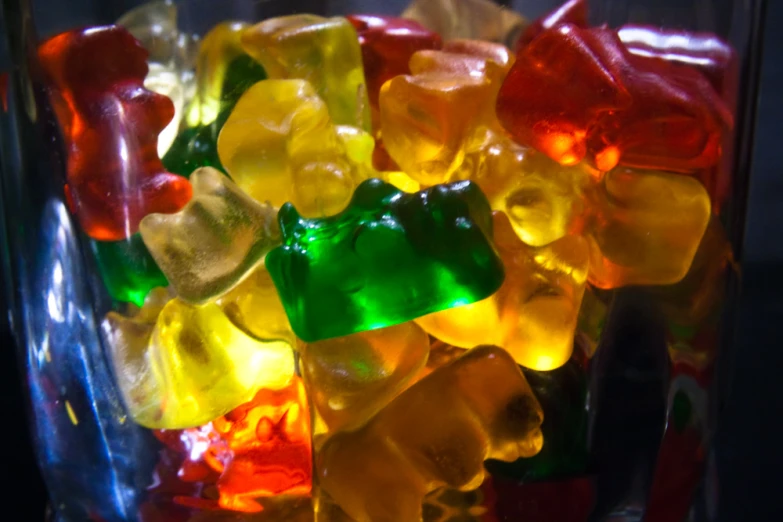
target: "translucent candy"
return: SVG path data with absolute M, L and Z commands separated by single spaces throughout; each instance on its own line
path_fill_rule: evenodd
M 500 289 L 491 297 L 473 304 L 446 310 L 417 319 L 418 323 L 430 334 L 447 343 L 458 347 L 469 348 L 484 344 L 495 344 L 506 349 L 519 364 L 532 369 L 548 371 L 563 365 L 571 356 L 576 325 L 587 276 L 588 254 L 586 241 L 578 236 L 566 236 L 545 247 L 532 248 L 518 239 L 504 213 L 495 212 L 494 217 L 494 240 L 505 266 L 506 278 Z
M 283 340 L 295 345 L 296 339 L 286 315 L 281 301 L 270 275 L 264 267 L 258 267 L 245 280 L 228 292 L 217 299 L 216 303 L 231 321 L 235 325 L 246 333 L 260 340 Z
M 586 193 L 586 211 L 574 226 L 574 230 L 583 234 L 588 241 L 590 252 L 590 283 L 599 288 L 613 288 L 630 285 L 661 285 L 675 283 L 685 278 L 710 219 L 710 197 L 703 185 L 697 180 L 690 177 L 659 171 L 643 171 L 631 169 L 616 169 L 607 173 L 602 182 L 591 186 Z
M 185 102 L 192 97 L 195 86 L 193 69 L 196 61 L 196 51 L 199 47 L 194 37 L 177 29 L 177 6 L 169 1 L 154 1 L 139 6 L 125 13 L 116 23 L 126 28 L 147 50 L 150 54 L 148 59 L 149 71 L 144 81 L 145 88 L 168 97 L 174 104 L 175 114 L 173 119 L 158 137 L 158 154 L 163 156 L 175 139 L 183 114 Z
M 364 423 L 407 387 L 426 361 L 429 350 L 429 339 L 426 333 L 412 321 L 395 326 L 363 332 L 328 340 L 300 344 L 301 368 L 311 399 L 330 432 L 355 429 Z
M 444 486 L 465 490 L 474 489 L 482 483 L 485 475 L 483 461 L 488 458 L 512 461 L 522 456 L 529 457 L 540 451 L 543 442 L 540 427 L 543 417 L 540 407 L 518 366 L 506 352 L 496 347 L 480 347 L 441 367 L 399 395 L 367 424 L 357 431 L 337 433 L 328 440 L 315 457 L 321 492 L 356 521 L 420 521 L 423 500 L 427 493 Z M 328 509 L 327 501 L 321 501 L 316 510 Z
M 151 214 L 143 219 L 140 228 L 144 242 L 179 296 L 190 303 L 201 304 L 220 296 L 237 284 L 262 261 L 267 252 L 279 244 L 280 238 L 274 209 L 268 205 L 261 205 L 248 196 L 224 175 L 208 166 L 193 173 L 191 180 L 194 192 L 192 200 L 177 214 Z
M 527 21 L 518 13 L 510 9 L 502 8 L 491 0 L 413 0 L 403 13 L 401 17 L 411 19 L 438 33 L 446 40 L 462 38 L 480 39 L 512 45 L 527 25 Z
M 135 315 L 126 316 L 110 311 L 103 323 L 103 330 L 109 341 L 108 346 L 119 388 L 130 416 L 138 423 L 149 428 L 166 429 L 180 429 L 202 425 L 248 401 L 262 388 L 278 389 L 288 385 L 294 374 L 294 360 L 291 346 L 284 341 L 262 342 L 250 337 L 234 326 L 216 304 L 211 303 L 202 307 L 193 307 L 176 298 L 172 299 L 164 289 L 156 289 L 149 295 L 145 304 Z
M 370 132 L 370 114 L 361 51 L 356 31 L 348 20 L 340 17 L 326 18 L 309 14 L 299 14 L 268 19 L 248 29 L 242 36 L 242 44 L 245 51 L 262 64 L 270 78 L 285 79 L 301 79 L 310 82 L 326 104 L 332 119 L 336 124 L 356 126 Z
M 358 187 L 347 209 L 336 216 L 319 219 L 303 219 L 291 204 L 285 204 L 278 215 L 284 244 L 269 253 L 265 263 L 274 281 L 293 328 L 299 338 L 311 342 L 403 323 L 428 313 L 477 301 L 491 295 L 503 282 L 502 265 L 487 236 L 491 233 L 491 214 L 486 200 L 476 185 L 466 181 L 438 186 L 413 194 L 406 194 L 377 179 L 369 179 Z
M 390 155 L 403 171 L 415 180 L 426 186 L 449 181 L 464 159 L 466 143 L 475 132 L 475 126 L 485 120 L 494 119 L 492 104 L 492 85 L 484 76 L 475 77 L 441 72 L 431 72 L 412 76 L 398 76 L 383 85 L 380 96 L 380 116 L 383 133 L 383 142 Z
M 291 201 L 307 217 L 318 217 L 336 214 L 347 205 L 355 188 L 367 175 L 366 156 L 369 143 L 360 143 L 361 130 L 353 134 L 344 128 L 338 134 L 324 102 L 318 97 L 310 84 L 302 80 L 265 80 L 254 85 L 241 98 L 225 124 L 218 140 L 218 150 L 222 163 L 236 183 L 257 201 L 268 201 L 277 207 Z

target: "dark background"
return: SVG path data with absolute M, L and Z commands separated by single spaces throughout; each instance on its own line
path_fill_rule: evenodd
M 736 338 L 724 394 L 726 399 L 718 418 L 718 429 L 715 440 L 720 491 L 719 518 L 722 522 L 761 522 L 783 519 L 783 498 L 780 487 L 783 470 L 783 345 L 778 327 L 783 331 L 783 222 L 783 177 L 781 172 L 783 103 L 783 0 L 769 0 L 765 21 L 764 54 L 745 239 L 742 257 L 742 282 Z M 27 427 L 25 399 L 13 342 L 8 332 L 7 314 L 2 313 L 0 322 L 0 521 L 37 521 L 43 519 L 46 503 L 45 489 L 38 473 Z M 86 5 L 103 4 L 101 18 L 110 21 L 138 2 L 132 0 L 97 2 L 82 0 L 37 1 L 36 19 L 43 32 L 52 33 L 78 24 L 81 16 L 84 24 L 95 19 L 94 10 L 88 11 Z M 539 15 L 549 1 L 518 0 L 513 3 L 531 16 Z M 398 12 L 408 0 L 377 0 L 381 12 Z M 357 1 L 339 0 L 346 10 Z M 211 0 L 215 5 L 222 0 Z

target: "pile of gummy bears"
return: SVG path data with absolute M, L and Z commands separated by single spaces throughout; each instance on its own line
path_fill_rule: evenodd
M 154 431 L 163 448 L 145 520 L 222 520 L 220 512 L 264 512 L 265 520 L 300 520 L 396 522 L 444 519 L 446 507 L 426 504 L 439 491 L 481 489 L 491 461 L 518 462 L 555 449 L 566 428 L 542 429 L 549 403 L 527 381 L 587 360 L 596 352 L 612 289 L 644 285 L 691 338 L 714 311 L 731 251 L 717 215 L 730 189 L 729 157 L 736 60 L 733 50 L 715 36 L 639 26 L 590 27 L 585 0 L 573 0 L 533 24 L 514 23 L 513 52 L 504 43 L 513 30 L 483 40 L 410 18 L 364 15 L 329 18 L 301 13 L 256 23 L 222 22 L 197 43 L 168 63 L 148 62 L 148 50 L 122 25 L 70 30 L 41 43 L 37 54 L 67 153 L 66 199 L 87 237 L 114 307 L 101 324 L 117 383 L 130 419 Z M 164 513 L 154 498 L 172 499 Z

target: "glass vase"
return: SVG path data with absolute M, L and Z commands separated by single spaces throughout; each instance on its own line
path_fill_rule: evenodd
M 142 306 L 148 291 L 167 282 L 137 234 L 108 245 L 86 234 L 70 209 L 66 184 L 69 156 L 37 51 L 42 40 L 79 26 L 125 23 L 150 51 L 147 88 L 170 96 L 178 114 L 157 143 L 162 154 L 175 145 L 198 88 L 195 73 L 199 44 L 214 25 L 229 20 L 251 23 L 286 14 L 311 13 L 336 16 L 359 13 L 412 16 L 447 39 L 484 38 L 513 47 L 531 22 L 561 2 L 529 0 L 491 3 L 487 0 L 392 1 L 348 0 L 229 1 L 187 0 L 155 9 L 125 0 L 62 3 L 39 0 L 3 1 L 2 20 L 11 66 L 0 76 L 3 98 L 0 133 L 3 258 L 8 292 L 9 314 L 29 393 L 29 422 L 56 521 L 235 521 L 352 520 L 309 492 L 266 499 L 261 513 L 248 513 L 186 499 L 215 500 L 215 483 L 183 480 L 181 461 L 161 435 L 134 422 L 128 414 L 100 325 L 107 313 Z M 581 305 L 572 356 L 556 369 L 521 368 L 543 411 L 543 447 L 536 457 L 507 461 L 487 459 L 485 480 L 466 491 L 444 487 L 429 493 L 422 503 L 422 520 L 574 522 L 606 520 L 662 522 L 715 519 L 717 492 L 710 442 L 719 414 L 732 337 L 758 83 L 762 0 L 590 0 L 590 25 L 620 28 L 621 39 L 641 57 L 664 53 L 666 59 L 709 73 L 716 40 L 726 41 L 733 48 L 718 77 L 709 78 L 733 116 L 733 127 L 720 138 L 721 161 L 700 179 L 713 195 L 713 213 L 688 275 L 678 284 L 604 289 L 588 285 Z M 433 337 L 430 359 L 449 356 L 448 350 Z M 217 108 L 208 122 L 220 121 Z M 382 522 L 417 522 L 390 518 Z M 142 274 L 129 282 L 127 273 Z

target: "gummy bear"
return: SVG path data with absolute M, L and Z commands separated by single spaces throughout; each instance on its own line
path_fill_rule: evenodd
M 441 37 L 436 33 L 428 30 L 413 20 L 377 15 L 359 15 L 347 16 L 347 18 L 357 31 L 362 52 L 364 70 L 368 94 L 369 102 L 374 111 L 378 110 L 380 89 L 385 82 L 397 76 L 410 73 L 409 62 L 414 52 L 424 49 L 439 49 L 442 45 Z
M 669 320 L 681 326 L 697 327 L 703 324 L 721 308 L 725 300 L 726 285 L 725 280 L 729 269 L 736 267 L 731 244 L 719 218 L 713 215 L 702 238 L 687 275 L 675 285 L 650 288 L 649 293 L 656 298 L 662 310 Z
M 432 312 L 477 301 L 489 296 L 502 284 L 504 275 L 502 264 L 489 240 L 492 224 L 488 203 L 478 188 L 468 181 L 433 187 L 414 194 L 405 194 L 381 180 L 371 178 L 358 187 L 347 209 L 337 216 L 321 219 L 302 219 L 291 204 L 283 205 L 278 217 L 283 235 L 283 245 L 267 254 L 266 265 L 277 287 L 293 329 L 299 338 L 310 342 L 398 324 Z
M 617 32 L 620 39 L 628 50 L 635 55 L 670 62 L 697 69 L 707 78 L 715 89 L 730 104 L 731 98 L 735 93 L 732 84 L 736 82 L 735 77 L 738 65 L 736 52 L 728 43 L 711 33 L 700 33 L 649 26 L 629 24 L 620 27 Z
M 241 43 L 241 35 L 250 26 L 244 22 L 232 21 L 218 24 L 211 29 L 201 42 L 196 69 L 197 86 L 195 95 L 188 108 L 186 120 L 187 126 L 194 127 L 207 125 L 215 121 L 223 110 L 233 106 L 242 94 L 242 89 L 237 89 L 237 84 L 241 83 L 242 77 L 234 79 L 235 85 L 231 86 L 232 64 L 239 58 L 250 58 L 243 49 Z M 243 87 L 248 87 L 263 78 L 250 78 Z
M 539 404 L 518 367 L 510 356 L 499 347 L 478 347 L 435 371 L 403 392 L 358 431 L 337 433 L 328 440 L 315 458 L 320 487 L 352 520 L 365 522 L 421 520 L 422 501 L 428 493 L 444 486 L 464 490 L 474 489 L 482 483 L 485 475 L 483 460 L 490 458 L 508 460 L 535 455 L 542 447 L 540 426 L 543 416 Z
M 427 51 L 418 51 L 411 56 L 410 69 L 413 74 L 420 74 L 424 72 L 435 71 L 446 72 L 463 75 L 485 75 L 499 87 L 512 65 L 515 57 L 505 46 L 482 41 L 465 39 L 447 41 L 441 50 Z
M 187 110 L 187 127 L 177 137 L 170 150 L 163 158 L 164 165 L 171 171 L 188 177 L 198 167 L 211 166 L 224 171 L 217 152 L 217 140 L 221 130 L 241 95 L 254 84 L 266 78 L 264 69 L 241 49 L 240 36 L 248 25 L 238 22 L 227 22 L 215 26 L 206 36 L 201 44 L 197 70 L 197 91 Z
M 142 306 L 147 295 L 153 288 L 168 286 L 168 281 L 155 262 L 144 243 L 139 232 L 124 240 L 113 242 L 99 241 L 93 240 L 89 242 L 95 256 L 98 268 L 104 283 L 111 297 L 116 301 L 133 303 L 138 306 Z
M 263 266 L 259 266 L 243 281 L 231 290 L 218 298 L 216 302 L 233 324 L 249 335 L 260 340 L 283 340 L 294 346 L 296 342 L 296 338 L 292 330 L 281 301 L 270 275 Z
M 575 219 L 582 215 L 585 207 L 583 197 L 584 192 L 599 176 L 584 165 L 569 167 L 560 165 L 543 154 L 517 144 L 502 133 L 487 129 L 480 140 L 477 136 L 467 148 L 463 162 L 455 177 L 469 179 L 477 183 L 487 197 L 493 210 L 506 212 L 518 236 L 529 246 L 542 246 L 547 245 L 567 235 Z
M 414 53 L 410 61 L 411 76 L 397 76 L 384 86 L 380 96 L 383 145 L 393 160 L 412 178 L 426 186 L 464 178 L 459 173 L 469 151 L 480 147 L 486 130 L 503 133 L 494 110 L 498 91 L 515 57 L 502 45 L 470 40 L 453 40 L 446 43 L 442 51 L 425 50 Z
M 375 145 L 375 141 L 370 134 L 356 127 L 341 125 L 337 125 L 335 129 L 338 139 L 353 170 L 356 172 L 355 177 L 362 180 L 377 176 L 377 172 L 373 166 L 373 157 Z
M 188 458 L 180 470 L 180 476 L 188 477 L 189 471 L 204 464 L 219 475 L 217 486 L 219 496 L 217 504 L 206 499 L 176 498 L 179 503 L 209 509 L 219 508 L 249 513 L 263 511 L 258 499 L 280 495 L 308 495 L 312 486 L 312 470 L 310 412 L 302 380 L 294 375 L 289 385 L 280 389 L 260 389 L 252 400 L 199 428 L 187 429 L 179 434 Z M 190 480 L 200 480 L 201 476 L 191 474 Z
M 354 163 L 352 159 L 366 163 L 372 152 L 357 146 L 357 138 L 344 129 L 339 135 L 329 116 L 326 106 L 307 82 L 302 80 L 266 80 L 255 85 L 243 95 L 225 124 L 218 140 L 218 151 L 223 164 L 236 183 L 251 196 L 260 201 L 268 201 L 276 207 L 291 201 L 307 217 L 317 217 L 336 214 L 345 208 L 355 188 L 368 174 L 364 165 Z M 370 143 L 372 138 L 366 135 Z
M 361 52 L 356 32 L 350 22 L 342 17 L 326 18 L 309 14 L 299 14 L 268 19 L 250 28 L 242 35 L 241 41 L 245 51 L 262 64 L 271 79 L 300 79 L 309 81 L 324 101 L 335 124 L 355 126 L 369 132 L 371 125 Z
M 480 143 L 475 150 L 468 149 L 462 164 L 456 175 L 476 182 L 486 194 L 492 208 L 507 213 L 518 236 L 531 247 L 547 245 L 569 234 L 585 235 L 590 246 L 589 282 L 601 288 L 615 288 L 631 284 L 662 285 L 676 283 L 687 273 L 709 218 L 710 198 L 703 186 L 693 178 L 670 173 L 619 168 L 603 175 L 583 164 L 570 167 L 560 165 L 543 155 L 515 144 L 500 134 L 487 130 L 484 143 Z
M 192 70 L 195 64 L 197 46 L 197 37 L 178 30 L 177 25 L 177 5 L 164 1 L 156 1 L 143 4 L 129 11 L 117 20 L 116 24 L 125 27 L 144 47 L 150 54 L 148 58 L 149 72 L 144 82 L 145 88 L 165 96 L 172 100 L 175 108 L 174 118 L 160 134 L 158 140 L 158 152 L 162 157 L 170 147 L 176 136 L 183 113 L 185 101 L 191 97 L 195 86 Z
M 447 344 L 433 337 L 431 339 L 430 353 L 425 367 L 420 374 L 420 378 L 425 377 L 434 371 L 463 355 L 468 350 Z
M 289 344 L 281 341 L 263 342 L 251 338 L 235 327 L 215 303 L 193 308 L 177 298 L 171 299 L 164 289 L 156 289 L 149 295 L 145 304 L 136 314 L 126 317 L 114 312 L 107 314 L 102 326 L 109 343 L 108 347 L 119 389 L 131 417 L 146 428 L 179 429 L 202 425 L 248 401 L 262 388 L 278 389 L 288 385 L 294 374 L 293 352 Z
M 151 214 L 143 219 L 140 227 L 142 238 L 180 298 L 192 304 L 202 304 L 223 294 L 240 282 L 254 268 L 261 262 L 268 251 L 279 243 L 280 238 L 275 219 L 275 211 L 271 206 L 259 204 L 218 171 L 209 167 L 204 167 L 193 173 L 191 178 L 194 194 L 193 199 L 177 214 Z
M 544 481 L 570 476 L 583 476 L 587 470 L 589 455 L 588 433 L 589 411 L 587 407 L 589 395 L 587 363 L 583 355 L 575 350 L 572 358 L 559 368 L 551 371 L 539 371 L 523 368 L 523 373 L 546 415 L 541 427 L 545 443 L 541 451 L 533 457 L 520 459 L 513 462 L 490 460 L 484 464 L 494 479 L 511 478 L 520 483 Z M 579 522 L 585 522 L 584 518 Z
M 413 76 L 397 76 L 383 86 L 380 96 L 380 111 L 384 145 L 391 156 L 401 169 L 415 180 L 427 186 L 450 181 L 464 159 L 466 142 L 474 135 L 476 126 L 485 121 L 495 121 L 492 105 L 493 86 L 485 76 L 471 76 L 435 71 Z
M 543 32 L 556 26 L 562 24 L 571 24 L 581 28 L 585 28 L 589 27 L 588 20 L 588 6 L 586 0 L 568 0 L 560 6 L 536 20 L 525 29 L 516 44 L 514 48 L 517 53 L 523 52 L 521 50 Z
M 412 321 L 385 328 L 357 333 L 342 337 L 310 343 L 299 343 L 300 365 L 309 395 L 316 409 L 331 432 L 357 429 L 408 386 L 425 363 L 429 352 L 429 339 L 426 333 Z
M 571 24 L 561 24 L 543 32 L 520 52 L 500 91 L 497 104 L 497 114 L 502 124 L 519 143 L 534 147 L 564 165 L 573 165 L 585 158 L 603 172 L 610 170 L 618 164 L 631 167 L 689 172 L 712 166 L 719 160 L 722 130 L 733 123 L 730 112 L 708 82 L 698 71 L 661 61 L 635 56 L 626 49 L 615 32 L 607 28 L 581 29 Z
M 64 138 L 68 153 L 67 158 L 66 193 L 70 205 L 88 236 L 98 240 L 113 241 L 127 238 L 137 231 L 139 221 L 150 212 L 176 212 L 191 198 L 191 187 L 185 179 L 165 171 L 157 153 L 158 134 L 172 120 L 174 109 L 171 100 L 143 88 L 143 81 L 148 69 L 146 62 L 147 53 L 125 29 L 113 26 L 67 31 L 42 43 L 38 50 L 38 56 L 47 77 L 49 92 Z
M 685 68 L 692 68 L 703 73 L 734 114 L 736 108 L 739 79 L 739 63 L 736 53 L 730 45 L 713 34 L 692 32 L 654 27 L 631 25 L 624 25 L 618 31 L 618 36 L 631 53 L 642 58 L 670 63 Z M 699 171 L 696 175 L 711 195 L 714 213 L 719 214 L 722 206 L 730 193 L 732 186 L 734 135 L 726 129 L 723 136 L 722 155 L 720 163 L 712 168 Z
M 588 241 L 590 253 L 590 269 L 588 279 L 593 286 L 605 289 L 631 285 L 661 285 L 677 283 L 687 274 L 710 219 L 710 198 L 703 185 L 691 177 L 659 171 L 646 171 L 618 168 L 607 173 L 601 182 L 593 185 L 586 192 L 585 212 L 572 226 L 575 233 L 583 234 Z
M 417 21 L 425 27 L 438 33 L 446 40 L 465 38 L 490 41 L 509 45 L 516 41 L 519 35 L 527 25 L 527 21 L 519 14 L 513 10 L 501 7 L 491 0 L 413 0 L 403 13 L 401 17 Z
M 520 241 L 512 228 L 507 215 L 496 211 L 493 216 L 494 241 L 505 267 L 506 279 L 498 291 L 488 299 L 471 304 L 446 310 L 417 319 L 417 323 L 433 336 L 449 344 L 465 349 L 484 344 L 495 344 L 507 350 L 520 365 L 536 370 L 547 371 L 560 367 L 571 357 L 577 320 L 587 275 L 588 254 L 586 241 L 578 236 L 566 236 L 545 247 L 532 248 Z

